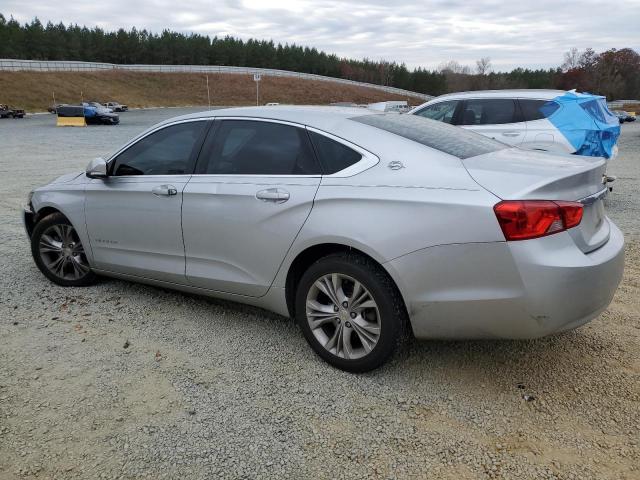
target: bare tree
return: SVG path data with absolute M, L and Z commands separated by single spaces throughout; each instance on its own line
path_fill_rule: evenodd
M 579 51 L 576 47 L 572 47 L 570 51 L 564 53 L 564 59 L 563 63 L 561 67 L 564 72 L 571 70 L 580 66 L 580 59 L 581 55 Z
M 476 61 L 476 70 L 479 75 L 485 75 L 489 73 L 492 69 L 491 61 L 489 57 L 482 57 L 482 58 Z
M 461 65 L 460 63 L 454 60 L 449 61 L 441 63 L 437 69 L 442 73 L 467 74 L 467 75 L 471 73 L 470 67 Z
M 588 71 L 592 71 L 596 66 L 598 62 L 598 54 L 591 48 L 587 48 L 580 56 L 578 63 L 580 68 L 584 69 Z

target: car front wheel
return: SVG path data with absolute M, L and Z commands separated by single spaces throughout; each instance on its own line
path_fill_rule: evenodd
M 408 324 L 406 310 L 400 294 L 390 277 L 380 266 L 365 256 L 347 253 L 329 255 L 315 262 L 301 277 L 296 294 L 296 318 L 307 340 L 317 354 L 333 366 L 351 372 L 365 372 L 379 367 L 392 355 L 407 334 Z
M 97 277 L 91 270 L 85 252 L 84 247 L 75 229 L 61 213 L 56 213 L 47 216 L 35 225 L 31 238 L 31 248 L 33 257 L 37 266 L 45 276 L 58 285 L 67 286 L 86 286 L 95 283 Z

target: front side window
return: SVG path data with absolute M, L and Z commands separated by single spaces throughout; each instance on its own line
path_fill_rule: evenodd
M 520 99 L 519 101 L 524 121 L 533 121 L 548 118 L 560 108 L 559 104 L 553 101 L 529 99 Z
M 325 136 L 312 131 L 309 132 L 317 155 L 322 165 L 324 174 L 332 174 L 338 172 L 347 168 L 361 160 L 362 155 L 354 150 Z
M 192 152 L 206 125 L 206 121 L 195 121 L 172 125 L 157 131 L 141 139 L 116 157 L 111 174 L 117 176 L 140 175 L 175 175 L 190 174 L 192 170 Z
M 462 117 L 462 125 L 491 125 L 513 123 L 519 121 L 516 117 L 516 108 L 515 101 L 511 99 L 474 99 L 465 101 Z
M 316 175 L 320 172 L 305 130 L 297 127 L 277 123 L 247 120 L 222 120 L 216 130 L 214 135 L 210 135 L 206 142 L 201 156 L 203 160 L 198 168 L 198 173 L 207 174 L 236 175 Z
M 450 101 L 445 101 L 428 106 L 416 113 L 416 115 L 446 123 L 452 124 L 455 112 L 459 101 L 455 100 Z

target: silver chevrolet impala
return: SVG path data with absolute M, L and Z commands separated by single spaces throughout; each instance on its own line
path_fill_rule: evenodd
M 104 275 L 248 303 L 295 318 L 311 347 L 321 358 L 341 369 L 360 373 L 383 364 L 407 335 L 419 338 L 534 338 L 575 328 L 595 318 L 610 302 L 623 272 L 623 235 L 605 214 L 603 200 L 608 191 L 605 159 L 522 151 L 465 130 L 421 117 L 326 107 L 258 107 L 220 110 L 174 118 L 150 128 L 107 158 L 92 160 L 85 172 L 66 175 L 32 192 L 23 216 L 35 262 L 47 279 L 64 286 L 88 286 Z

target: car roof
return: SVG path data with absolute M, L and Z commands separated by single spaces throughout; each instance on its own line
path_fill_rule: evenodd
M 469 98 L 522 98 L 545 99 L 551 99 L 563 95 L 568 92 L 563 90 L 541 89 L 507 89 L 503 90 L 484 90 L 460 92 L 447 94 L 439 96 L 431 100 L 432 101 L 446 99 Z
M 323 130 L 333 130 L 352 117 L 370 114 L 376 114 L 376 112 L 367 109 L 354 107 L 314 106 L 297 106 L 288 105 L 284 106 L 270 106 L 244 107 L 226 108 L 193 113 L 169 119 L 158 125 L 193 119 L 224 117 L 249 117 L 285 121 L 305 125 Z

